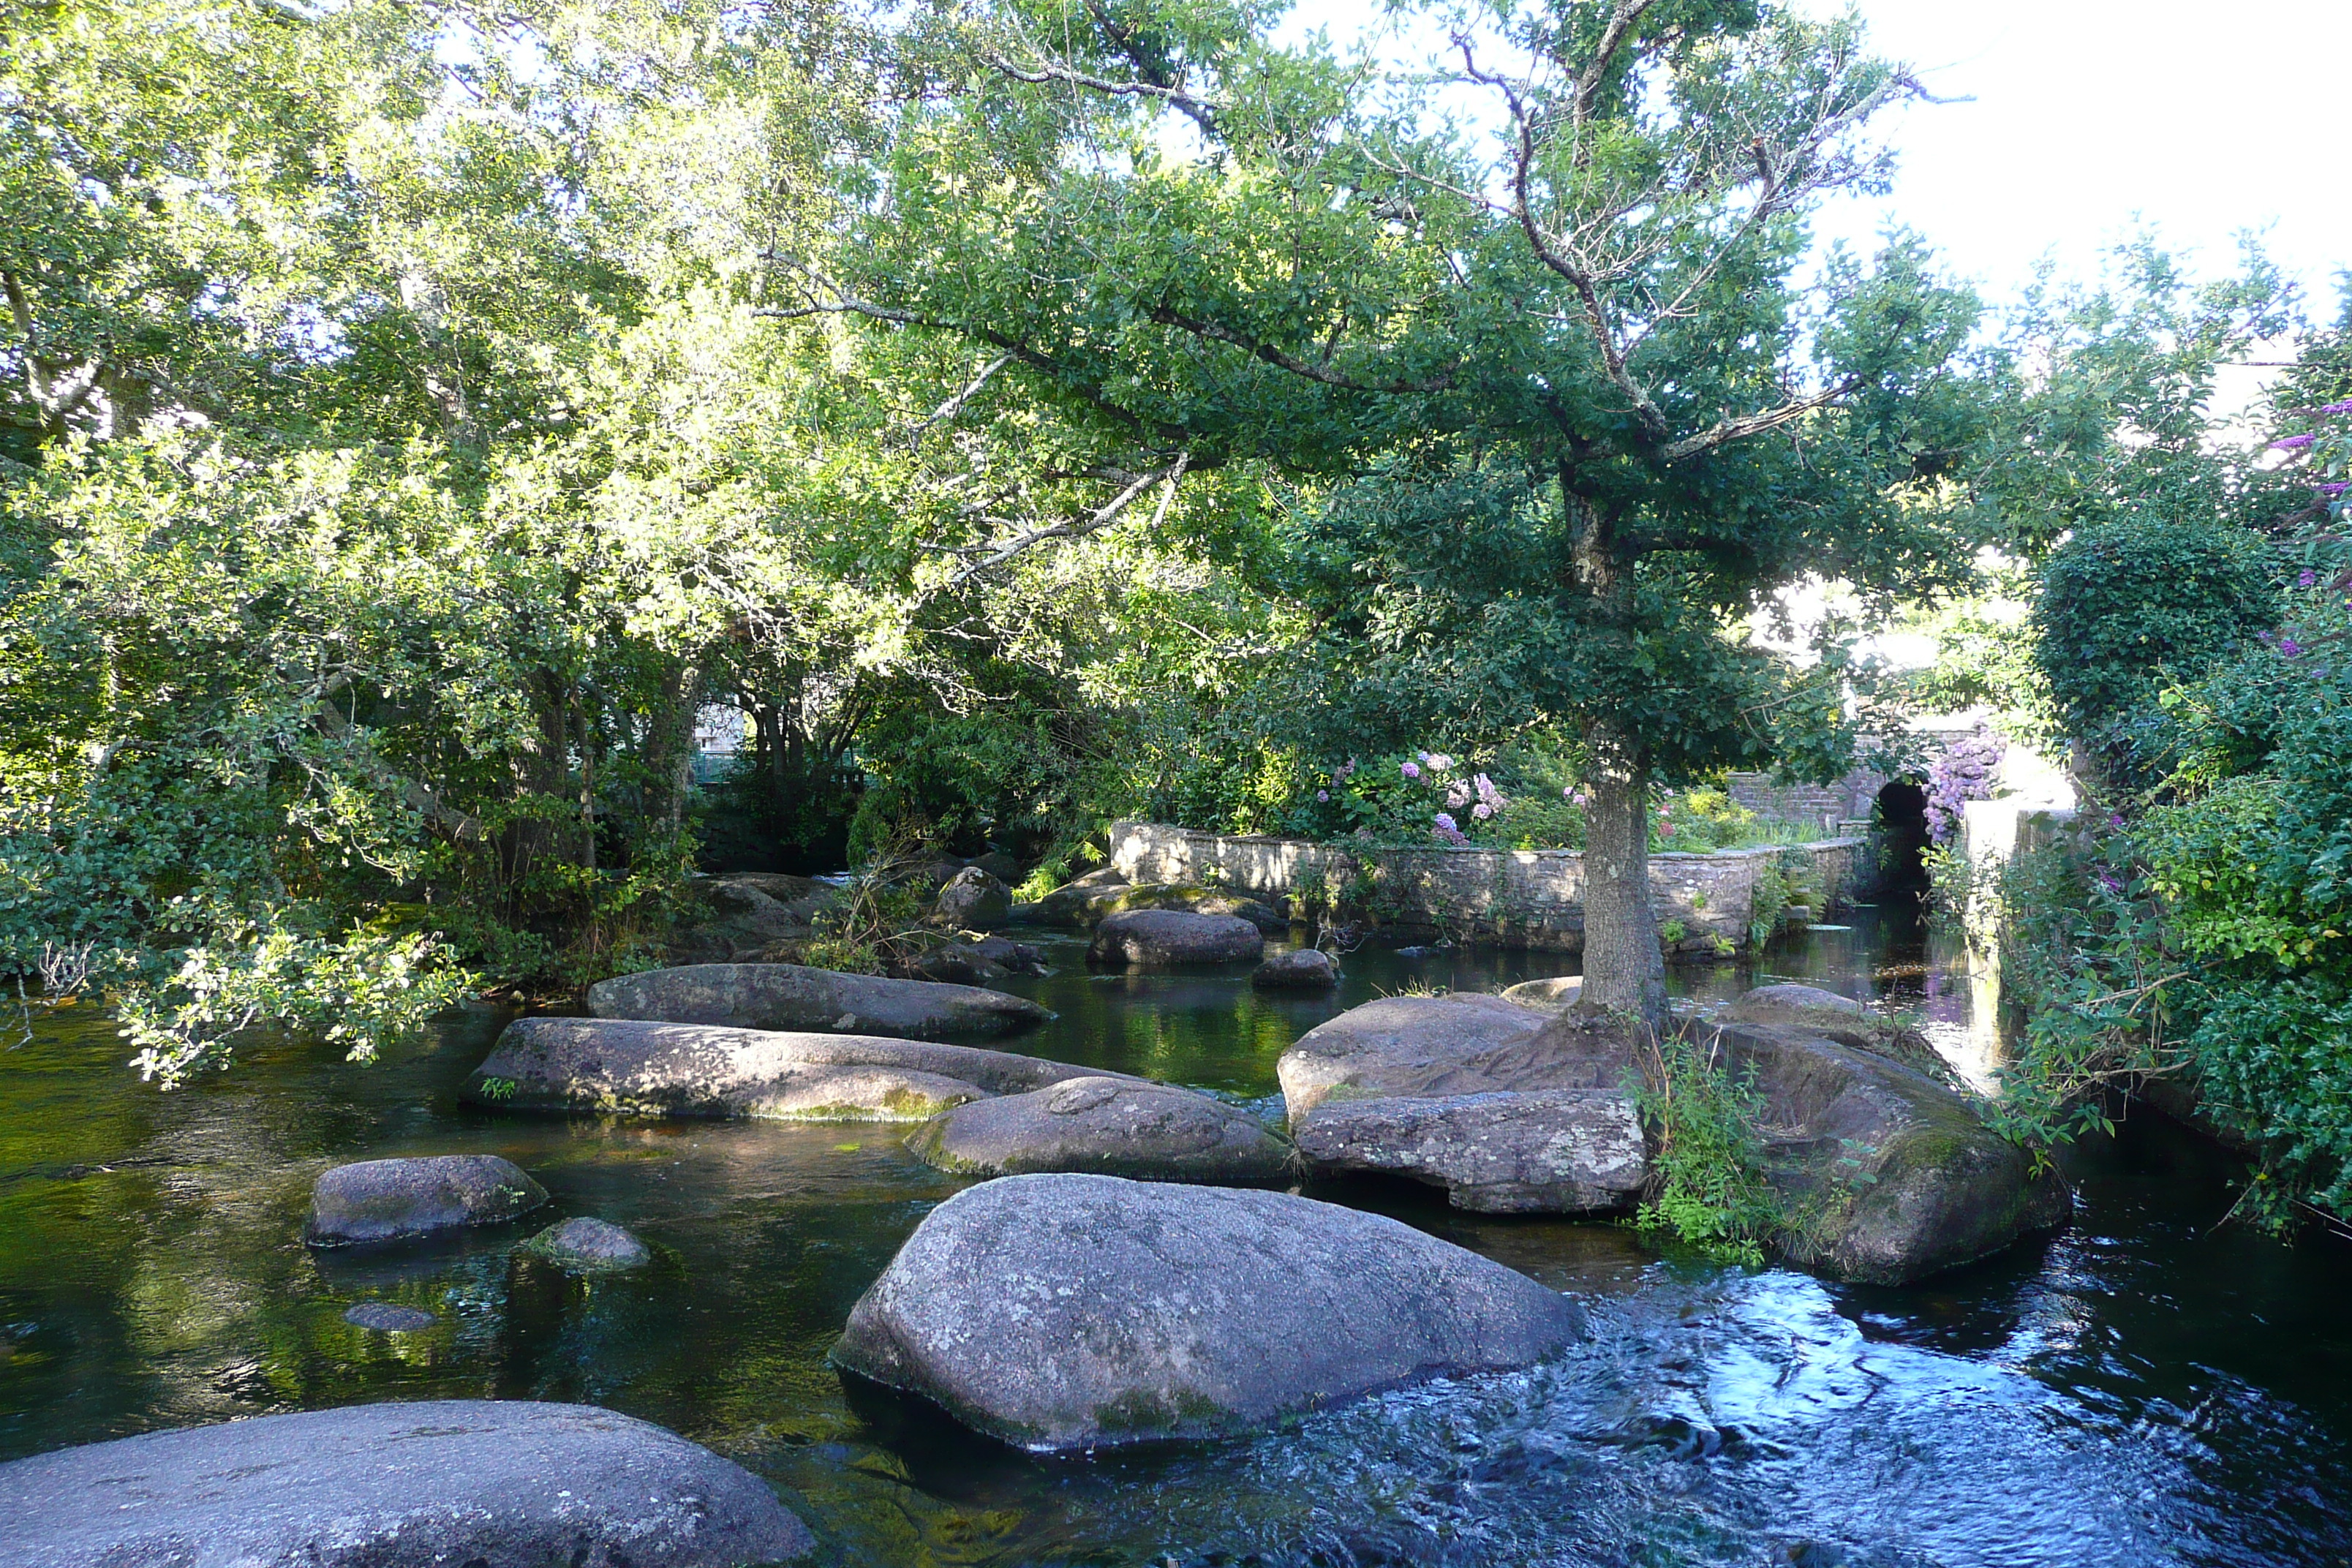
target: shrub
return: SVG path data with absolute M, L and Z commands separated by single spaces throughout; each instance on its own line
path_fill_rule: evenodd
M 2256 536 L 2242 529 L 2143 516 L 2086 530 L 2055 552 L 2045 570 L 2042 595 L 2033 615 L 2036 659 L 2063 715 L 2078 735 L 2100 729 L 2154 696 L 2163 678 L 2192 679 L 2273 624 L 2278 601 Z
M 1720 1060 L 1715 1049 L 1679 1037 L 1652 1041 L 1645 1053 L 1635 1101 L 1654 1139 L 1654 1193 L 1635 1221 L 1644 1232 L 1670 1234 L 1714 1257 L 1751 1266 L 1762 1264 L 1764 1246 L 1784 1228 L 1784 1207 L 1764 1176 L 1759 1126 L 1765 1113 L 1761 1100 Z

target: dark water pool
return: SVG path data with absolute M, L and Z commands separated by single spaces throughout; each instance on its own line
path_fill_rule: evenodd
M 849 1398 L 824 1359 L 852 1303 L 924 1213 L 959 1185 L 907 1157 L 890 1128 L 529 1121 L 462 1110 L 453 1092 L 488 1045 L 488 1017 L 403 1059 L 359 1069 L 318 1048 L 278 1047 L 171 1097 L 137 1084 L 104 1020 L 65 1010 L 0 1056 L 0 1458 L 170 1426 L 361 1401 L 469 1395 L 595 1401 L 670 1426 L 768 1476 L 846 1563 L 1143 1564 L 2320 1564 L 2352 1561 L 2352 1249 L 2318 1240 L 2288 1248 L 2227 1226 L 2229 1162 L 2160 1123 L 2069 1157 L 2084 1202 L 2067 1234 L 1913 1289 L 1862 1289 L 1661 1256 L 1617 1226 L 1459 1216 L 1406 1187 L 1334 1188 L 1318 1194 L 1380 1207 L 1588 1298 L 1597 1331 L 1590 1345 L 1538 1372 L 1420 1388 L 1320 1415 L 1251 1442 L 1052 1463 L 1007 1453 L 913 1407 Z M 1273 1094 L 1279 1050 L 1331 1012 L 1412 982 L 1481 988 L 1556 968 L 1540 955 L 1355 953 L 1337 999 L 1265 1000 L 1237 976 L 1095 978 L 1063 947 L 1057 974 L 1022 984 L 1063 1015 L 1022 1048 L 1253 1097 Z M 565 1213 L 621 1221 L 667 1249 L 662 1270 L 614 1283 L 570 1283 L 507 1258 L 519 1230 L 368 1258 L 310 1255 L 295 1239 L 310 1182 L 332 1163 L 461 1150 L 501 1152 L 535 1173 Z M 1958 1059 L 1981 1069 L 1966 984 L 1903 921 L 1865 912 L 1773 958 L 1772 969 L 1910 1005 Z M 341 1321 L 345 1307 L 375 1299 L 430 1309 L 441 1322 L 417 1335 L 370 1335 Z M 1690 989 L 1728 991 L 1754 978 L 1720 970 L 1686 976 Z

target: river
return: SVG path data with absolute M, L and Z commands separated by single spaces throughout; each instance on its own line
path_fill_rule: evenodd
M 499 1020 L 476 1016 L 417 1051 L 364 1068 L 299 1041 L 266 1047 L 171 1096 L 139 1084 L 104 1018 L 74 1007 L 34 1016 L 0 1053 L 0 1459 L 167 1426 L 366 1401 L 457 1396 L 589 1401 L 651 1419 L 710 1446 L 772 1480 L 841 1563 L 895 1564 L 1793 1564 L 1822 1568 L 2352 1563 L 2352 1247 L 2315 1236 L 2289 1247 L 2226 1224 L 2232 1162 L 2152 1116 L 2064 1157 L 2082 1205 L 2067 1232 L 1908 1289 L 1846 1288 L 1786 1269 L 1742 1270 L 1652 1247 L 1622 1226 L 1462 1215 L 1409 1186 L 1318 1186 L 1313 1194 L 1382 1209 L 1581 1297 L 1595 1333 L 1564 1360 L 1530 1372 L 1425 1386 L 1307 1418 L 1250 1441 L 1045 1462 L 996 1447 L 916 1405 L 846 1393 L 824 1358 L 852 1304 L 927 1211 L 962 1184 L 913 1161 L 892 1127 L 529 1120 L 470 1110 L 455 1098 Z M 1062 1015 L 1017 1048 L 1263 1100 L 1284 1047 L 1332 1012 L 1412 984 L 1482 989 L 1559 970 L 1547 954 L 1355 952 L 1336 998 L 1265 998 L 1238 975 L 1091 976 L 1066 942 L 1050 977 L 1009 983 Z M 311 1182 L 331 1163 L 457 1151 L 502 1153 L 531 1171 L 568 1214 L 622 1222 L 662 1248 L 659 1268 L 593 1286 L 508 1258 L 519 1229 L 372 1257 L 310 1253 L 296 1238 Z M 1984 1068 L 1966 980 L 1907 916 L 1864 910 L 1771 954 L 1767 971 L 1907 1005 L 1967 1071 Z M 341 1316 L 367 1299 L 422 1306 L 441 1321 L 414 1335 L 369 1334 Z M 1684 989 L 1724 994 L 1759 977 L 1725 968 L 1685 971 Z

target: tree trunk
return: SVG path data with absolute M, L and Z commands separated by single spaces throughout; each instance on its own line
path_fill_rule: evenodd
M 1654 1027 L 1664 1028 L 1668 1020 L 1663 957 L 1650 889 L 1647 859 L 1648 773 L 1641 756 L 1607 725 L 1596 722 L 1586 731 L 1593 763 L 1585 857 L 1583 980 L 1580 1004 L 1592 1008 L 1635 1014 Z

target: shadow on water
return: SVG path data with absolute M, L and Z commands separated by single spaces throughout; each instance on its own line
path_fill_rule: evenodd
M 1314 1195 L 1383 1212 L 1495 1258 L 1587 1301 L 1593 1337 L 1551 1366 L 1397 1392 L 1238 1442 L 1045 1461 L 974 1436 L 924 1405 L 844 1383 L 824 1358 L 851 1306 L 926 1211 L 962 1185 L 914 1162 L 893 1127 L 522 1120 L 464 1110 L 454 1096 L 499 1021 L 475 1016 L 403 1059 L 355 1069 L 324 1048 L 281 1043 L 172 1097 L 139 1086 L 105 1020 L 64 1011 L 0 1061 L 0 1458 L 184 1423 L 372 1400 L 480 1395 L 604 1403 L 678 1429 L 770 1477 L 845 1563 L 1290 1564 L 2301 1564 L 2351 1560 L 2352 1252 L 2326 1241 L 2285 1247 L 2225 1226 L 2231 1163 L 2169 1125 L 2142 1118 L 2067 1158 L 2084 1205 L 2070 1231 L 1908 1289 L 1869 1289 L 1657 1254 L 1625 1227 L 1460 1214 L 1426 1188 L 1381 1181 L 1318 1184 Z M 1574 967 L 1555 954 L 1360 950 L 1333 997 L 1259 995 L 1240 973 L 1094 976 L 1058 942 L 1055 973 L 1018 984 L 1061 1015 L 1020 1048 L 1261 1100 L 1286 1044 L 1339 1009 L 1406 987 L 1486 989 Z M 361 1157 L 498 1152 L 530 1169 L 555 1199 L 548 1214 L 429 1247 L 313 1255 L 295 1239 L 311 1181 L 330 1164 Z M 1906 906 L 1858 910 L 1748 972 L 1681 971 L 1678 990 L 1727 996 L 1765 973 L 1808 980 L 1909 1009 L 1948 1051 L 1971 1037 L 1968 977 Z M 514 1241 L 571 1213 L 625 1223 L 663 1250 L 648 1273 L 588 1282 L 511 1257 Z M 424 1331 L 385 1335 L 344 1321 L 348 1306 L 380 1300 L 435 1313 Z

